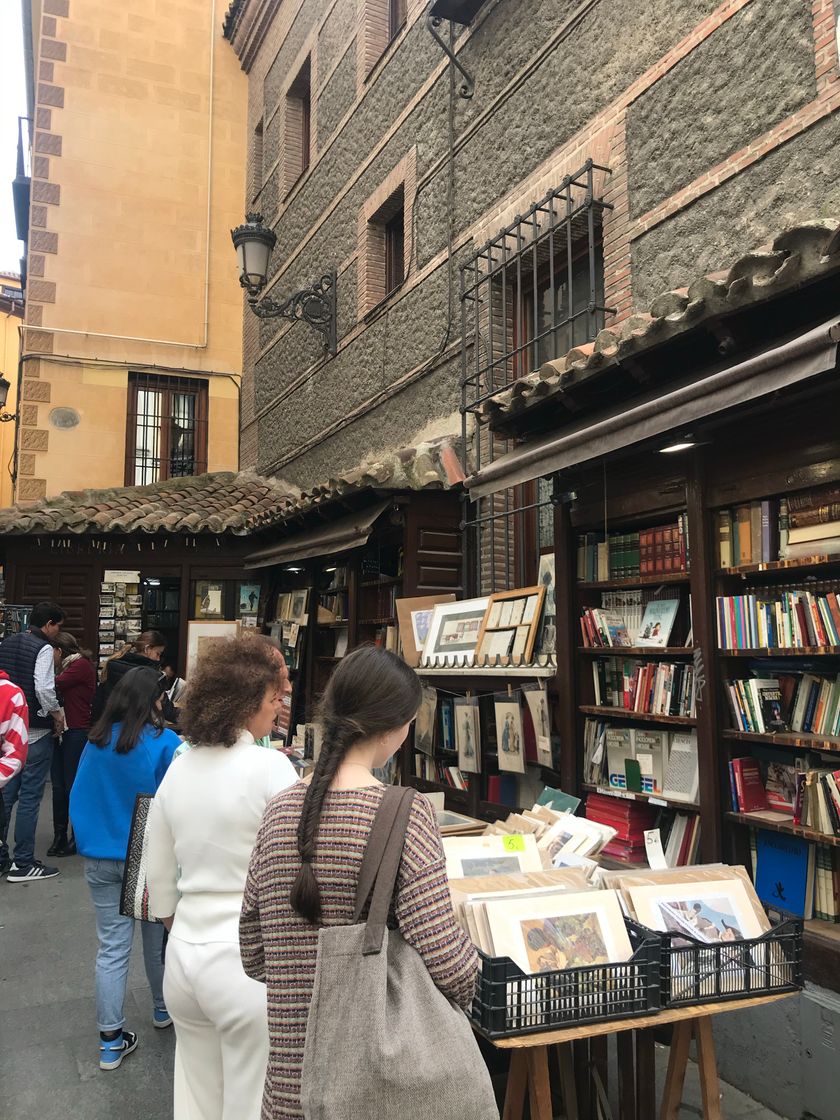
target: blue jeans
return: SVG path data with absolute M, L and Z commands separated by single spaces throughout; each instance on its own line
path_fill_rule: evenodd
M 96 961 L 96 997 L 98 1026 L 100 1031 L 120 1030 L 125 1023 L 124 1006 L 130 957 L 136 921 L 118 913 L 124 866 L 123 861 L 104 859 L 85 859 L 85 873 L 95 908 L 97 933 L 99 945 Z M 142 922 L 143 953 L 146 974 L 152 994 L 155 1009 L 164 1010 L 163 984 L 164 968 L 162 956 L 164 929 L 163 924 Z
M 8 859 L 9 851 L 7 840 L 8 829 L 13 808 L 17 802 L 17 812 L 15 824 L 15 836 L 14 861 L 19 867 L 32 865 L 34 859 L 35 835 L 41 803 L 47 778 L 50 772 L 54 746 L 53 734 L 48 734 L 29 744 L 28 757 L 23 770 L 2 789 L 6 819 L 0 839 L 0 859 Z

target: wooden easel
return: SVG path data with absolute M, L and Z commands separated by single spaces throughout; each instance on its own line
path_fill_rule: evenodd
M 512 1050 L 511 1062 L 502 1120 L 522 1120 L 526 1096 L 530 1103 L 530 1120 L 553 1120 L 550 1065 L 554 1062 L 568 1120 L 595 1120 L 598 1089 L 594 1071 L 598 1071 L 602 1084 L 606 1084 L 606 1035 L 617 1034 L 619 1107 L 618 1120 L 650 1120 L 656 1115 L 653 1029 L 671 1023 L 674 1027 L 659 1120 L 678 1120 L 692 1036 L 696 1041 L 704 1120 L 722 1120 L 719 1083 L 712 1028 L 712 1016 L 729 1011 L 742 1010 L 777 1001 L 795 993 L 774 995 L 662 1011 L 651 1015 L 494 1040 L 496 1048 Z

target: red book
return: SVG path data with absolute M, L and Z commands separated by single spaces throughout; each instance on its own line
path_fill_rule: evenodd
M 740 811 L 745 812 L 751 812 L 767 808 L 767 798 L 758 763 L 752 756 L 732 759 L 733 771 L 735 776 L 736 790 Z

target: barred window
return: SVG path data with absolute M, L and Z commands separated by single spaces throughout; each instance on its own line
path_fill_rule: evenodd
M 310 166 L 312 138 L 311 56 L 308 56 L 301 69 L 289 88 L 286 98 L 285 133 L 284 145 L 285 165 L 284 169 L 286 190 L 290 192 L 297 182 Z
M 207 471 L 207 383 L 202 380 L 130 373 L 125 480 L 126 485 L 144 485 L 172 478 L 199 474 Z

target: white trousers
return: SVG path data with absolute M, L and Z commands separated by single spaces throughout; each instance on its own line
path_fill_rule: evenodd
M 241 962 L 238 943 L 191 944 L 170 936 L 167 946 L 164 991 L 166 1006 L 174 1022 L 177 1040 L 174 1091 L 174 1120 L 259 1120 L 269 1049 L 265 986 L 245 975 Z

